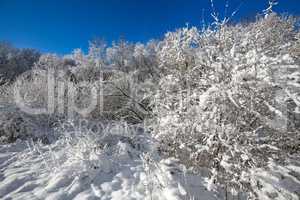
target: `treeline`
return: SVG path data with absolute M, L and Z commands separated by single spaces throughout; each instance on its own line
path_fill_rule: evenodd
M 19 49 L 14 47 L 10 44 L 6 42 L 0 41 L 0 83 L 1 85 L 5 83 L 14 81 L 15 80 L 17 76 L 30 69 L 33 67 L 34 63 L 38 61 L 41 54 L 39 51 L 32 49 Z

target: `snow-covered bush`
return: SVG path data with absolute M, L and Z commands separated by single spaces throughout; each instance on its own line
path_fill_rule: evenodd
M 15 142 L 18 139 L 26 139 L 32 136 L 32 128 L 28 122 L 21 116 L 15 111 L 13 109 L 15 108 L 10 108 L 13 110 L 9 110 L 5 111 L 1 110 L 0 125 L 0 144 L 7 143 Z
M 274 160 L 281 163 L 292 153 L 299 152 L 299 127 L 297 120 L 289 118 L 289 112 L 296 112 L 299 108 L 298 100 L 299 94 L 298 85 L 286 85 L 288 77 L 299 73 L 299 66 L 289 53 L 294 46 L 297 35 L 297 31 L 294 26 L 295 21 L 293 18 L 281 17 L 273 13 L 265 17 L 260 17 L 255 22 L 244 25 L 222 25 L 213 29 L 209 28 L 203 32 L 199 31 L 195 28 L 184 28 L 172 33 L 168 33 L 159 45 L 159 66 L 163 68 L 158 91 L 152 100 L 153 109 L 155 120 L 149 123 L 154 135 L 161 143 L 160 151 L 165 155 L 177 157 L 185 164 L 195 169 L 208 168 L 211 173 L 210 177 L 213 185 L 221 185 L 243 191 L 252 191 L 249 180 L 242 177 L 252 167 L 265 167 L 269 161 Z M 292 101 L 294 111 L 288 109 L 288 101 Z
M 132 159 L 140 156 L 140 152 L 149 151 L 149 137 L 144 132 L 143 127 L 136 125 L 133 126 L 123 121 L 107 122 L 93 121 L 82 119 L 61 123 L 55 130 L 55 135 L 60 139 L 53 145 L 63 149 L 63 155 L 59 155 L 58 160 L 46 160 L 56 171 L 66 167 L 74 173 L 86 173 L 90 176 L 94 176 L 98 173 L 111 173 L 116 170 L 125 162 L 130 162 Z

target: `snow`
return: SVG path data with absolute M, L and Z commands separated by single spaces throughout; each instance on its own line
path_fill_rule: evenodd
M 105 159 L 98 158 L 101 163 L 105 163 L 105 168 L 102 164 L 99 168 L 88 168 L 86 164 L 82 165 L 74 159 L 71 162 L 66 155 L 62 143 L 57 142 L 50 147 L 48 145 L 40 146 L 36 144 L 35 149 L 39 149 L 40 154 L 35 150 L 30 149 L 27 142 L 17 140 L 17 143 L 2 145 L 0 147 L 0 199 L 45 199 L 49 200 L 53 199 L 75 199 L 79 200 L 86 199 L 113 199 L 117 200 L 122 199 L 156 199 L 160 200 L 203 199 L 209 200 L 218 199 L 225 199 L 223 194 L 214 192 L 215 185 L 208 179 L 189 172 L 175 159 L 161 159 L 158 161 L 151 160 L 148 154 L 134 155 L 134 150 L 125 143 L 118 142 L 113 149 L 122 149 L 117 156 L 112 154 Z M 300 162 L 296 159 L 285 167 L 278 166 L 271 162 L 269 165 L 270 170 L 261 169 L 259 168 L 251 170 L 250 174 L 244 176 L 250 178 L 255 186 L 259 199 L 298 199 L 300 188 Z M 51 157 L 54 152 L 57 157 L 56 163 L 59 165 L 55 166 Z M 89 159 L 90 163 L 96 157 Z
M 282 167 L 270 162 L 269 165 L 269 171 L 261 169 L 256 169 L 252 170 L 252 179 L 254 180 L 254 184 L 263 186 L 261 188 L 257 187 L 256 191 L 259 199 L 278 199 L 282 200 L 291 199 L 299 199 L 300 185 L 299 172 L 299 166 L 290 166 Z M 298 174 L 298 179 L 297 177 L 290 175 L 294 173 Z
M 206 191 L 201 178 L 197 180 L 191 175 L 183 175 L 182 171 L 176 160 L 170 159 L 154 162 L 151 158 L 145 159 L 145 155 L 136 155 L 137 151 L 133 149 L 127 143 L 119 142 L 110 149 L 106 157 L 101 154 L 97 155 L 87 152 L 84 162 L 77 158 L 70 158 L 66 152 L 68 147 L 61 140 L 51 145 L 43 145 L 36 143 L 20 141 L 18 140 L 15 144 L 0 145 L 0 198 L 3 199 L 72 199 L 142 199 L 172 199 L 177 200 L 185 198 L 189 196 L 205 196 L 205 199 L 215 199 L 215 193 Z M 90 164 L 95 167 L 91 168 Z

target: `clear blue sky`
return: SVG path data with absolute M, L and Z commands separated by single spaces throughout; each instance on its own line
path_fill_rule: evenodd
M 101 0 L 0 0 L 0 40 L 6 40 L 18 47 L 36 48 L 44 52 L 55 52 L 59 54 L 69 53 L 75 48 L 82 48 L 86 50 L 88 45 L 88 41 L 96 37 L 104 38 L 108 43 L 121 37 L 134 42 L 138 41 L 145 42 L 152 38 L 158 39 L 162 37 L 165 32 L 174 30 L 185 25 L 187 22 L 191 25 L 200 26 L 203 12 L 206 21 L 211 20 L 210 14 L 210 0 Z M 245 0 L 234 20 L 236 21 L 253 16 L 267 7 L 267 0 Z M 274 8 L 274 10 L 281 13 L 286 12 L 296 15 L 300 15 L 300 0 L 279 0 L 279 5 Z M 215 6 L 219 12 L 223 13 L 225 5 L 225 0 L 215 0 Z M 242 0 L 229 0 L 229 11 L 233 11 L 238 7 Z

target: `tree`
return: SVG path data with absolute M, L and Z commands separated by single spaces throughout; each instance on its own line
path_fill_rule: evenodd
M 11 45 L 9 43 L 1 42 L 0 43 L 0 72 L 1 82 L 0 84 L 3 84 L 7 82 L 11 82 L 15 80 L 17 76 L 28 70 L 32 68 L 35 62 L 39 59 L 40 55 L 41 54 L 37 51 L 32 49 L 19 49 L 15 48 Z

